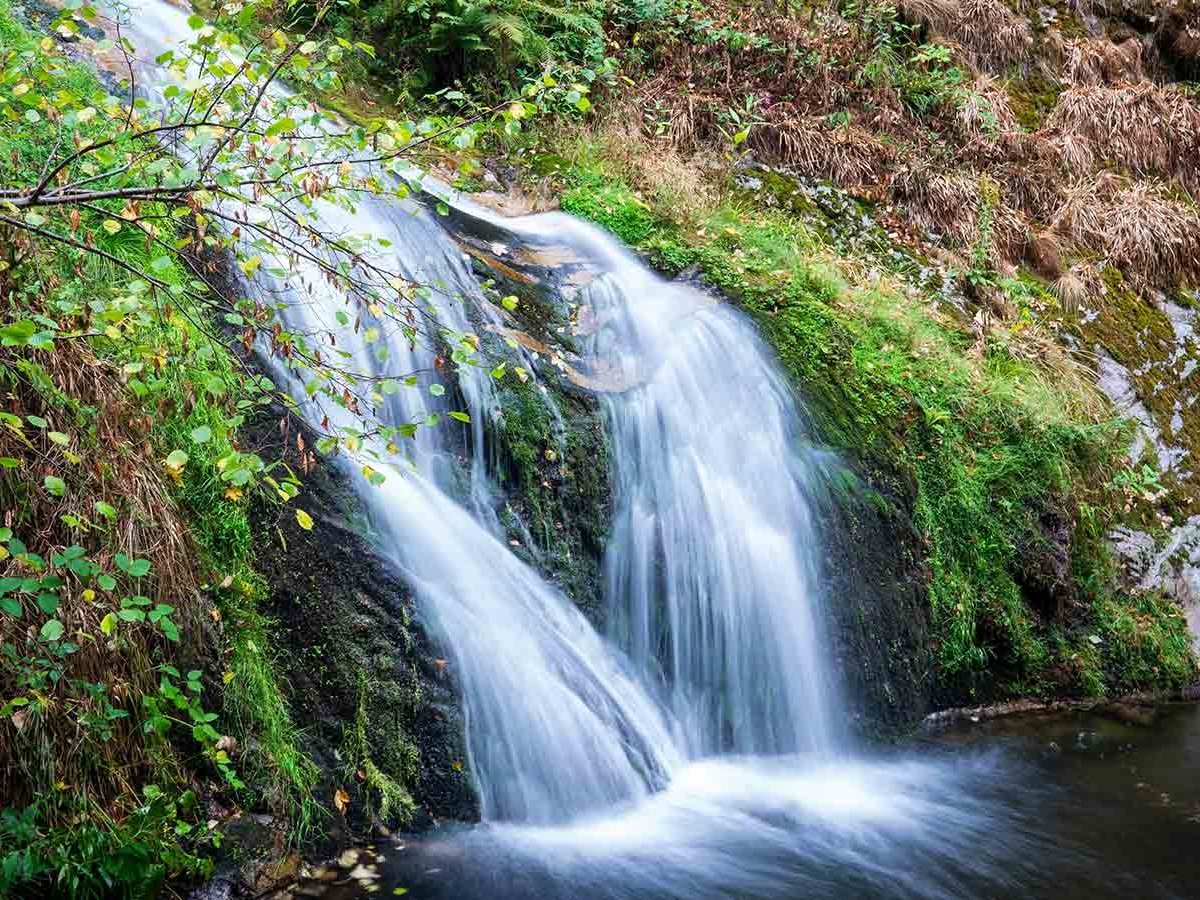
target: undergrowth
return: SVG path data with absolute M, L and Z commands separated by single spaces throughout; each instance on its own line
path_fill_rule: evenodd
M 204 877 L 221 834 L 210 827 L 204 801 L 211 796 L 235 806 L 263 801 L 302 837 L 316 823 L 315 768 L 302 752 L 270 655 L 269 625 L 256 610 L 251 536 L 244 493 L 259 482 L 284 495 L 295 489 L 254 454 L 237 449 L 237 430 L 264 392 L 228 352 L 206 322 L 188 318 L 171 303 L 170 291 L 190 278 L 185 263 L 155 247 L 142 231 L 102 212 L 73 226 L 110 257 L 0 234 L 0 394 L 4 411 L 0 425 L 0 510 L 0 621 L 5 625 L 0 645 L 0 798 L 0 892 L 83 897 L 153 896 L 166 879 Z M 92 72 L 64 61 L 49 40 L 38 40 L 13 19 L 7 0 L 0 0 L 0 58 L 7 74 L 36 72 L 42 84 L 71 96 L 103 96 Z M 0 134 L 0 184 L 35 180 L 56 133 L 53 123 L 27 121 Z M 156 290 L 123 270 L 121 262 L 155 274 L 168 289 Z M 83 138 L 103 138 L 96 121 L 77 125 Z

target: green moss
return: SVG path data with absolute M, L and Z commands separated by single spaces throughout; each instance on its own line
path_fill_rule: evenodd
M 1179 606 L 1168 598 L 1144 595 L 1135 597 L 1103 598 L 1093 606 L 1094 634 L 1100 639 L 1099 652 L 1108 683 L 1116 693 L 1161 689 L 1180 689 L 1194 682 L 1197 668 L 1191 645 L 1191 636 Z
M 535 546 L 519 548 L 527 553 L 529 561 L 541 567 L 585 612 L 599 612 L 599 560 L 606 531 L 608 510 L 607 453 L 599 412 L 594 402 L 550 383 L 543 385 L 509 380 L 500 397 L 503 413 L 500 444 L 506 449 L 499 474 L 508 494 L 511 513 L 510 538 L 521 543 L 526 537 L 520 528 L 523 524 Z
M 1062 685 L 1057 673 L 1080 645 L 1078 636 L 1055 638 L 1057 626 L 1031 605 L 1025 583 L 1040 557 L 1055 550 L 1040 523 L 1050 512 L 1071 522 L 1073 552 L 1091 558 L 1091 579 L 1076 579 L 1090 622 L 1124 621 L 1134 608 L 1099 589 L 1114 580 L 1115 568 L 1101 551 L 1103 532 L 1077 526 L 1074 501 L 1100 494 L 1117 466 L 1125 430 L 1097 413 L 1086 397 L 1072 397 L 1057 371 L 1012 353 L 1003 341 L 980 343 L 937 314 L 937 300 L 882 288 L 852 288 L 821 262 L 824 236 L 812 229 L 807 208 L 792 216 L 779 202 L 769 210 L 727 204 L 714 209 L 704 221 L 684 225 L 666 220 L 644 205 L 618 177 L 595 167 L 581 174 L 568 173 L 563 209 L 595 220 L 635 246 L 668 274 L 692 267 L 754 317 L 802 394 L 821 437 L 899 486 L 914 484 L 913 519 L 924 539 L 940 679 L 951 696 L 1035 694 L 1056 690 L 1120 690 L 1130 682 L 1110 664 L 1087 667 L 1072 685 Z M 1156 661 L 1134 664 L 1133 682 L 1158 669 L 1160 684 L 1173 681 L 1184 660 L 1168 637 L 1134 644 L 1126 630 L 1113 633 L 1112 644 Z
M 1190 456 L 1200 455 L 1200 409 L 1187 402 L 1200 388 L 1200 368 L 1193 364 L 1192 355 L 1179 343 L 1170 319 L 1162 308 L 1141 297 L 1125 280 L 1116 267 L 1108 266 L 1103 269 L 1104 295 L 1097 303 L 1096 315 L 1082 322 L 1079 328 L 1080 336 L 1090 345 L 1099 347 L 1128 370 L 1131 381 L 1156 426 L 1168 444 L 1187 450 Z M 1200 511 L 1200 485 L 1191 477 L 1180 478 L 1177 472 L 1163 474 L 1162 485 L 1168 489 L 1168 512 L 1182 518 Z
M 1034 66 L 1028 71 L 1008 80 L 1005 85 L 1007 90 L 1012 111 L 1023 128 L 1030 132 L 1037 131 L 1056 104 L 1062 89 L 1061 84 L 1047 77 Z
M 382 726 L 369 720 L 367 704 L 367 674 L 359 670 L 359 699 L 354 723 L 346 729 L 343 753 L 346 760 L 346 776 L 349 781 L 360 771 L 367 789 L 365 793 L 366 806 L 368 817 L 377 811 L 380 819 L 403 826 L 410 822 L 416 805 L 403 783 L 414 778 L 419 766 L 419 756 L 415 747 L 403 734 L 397 722 Z M 376 733 L 376 743 L 383 744 L 386 757 L 385 765 L 391 767 L 392 775 L 376 762 L 372 754 L 369 732 Z

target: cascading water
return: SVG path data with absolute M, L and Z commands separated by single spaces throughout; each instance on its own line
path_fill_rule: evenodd
M 605 559 L 605 598 L 611 636 L 631 657 L 646 683 L 666 697 L 681 754 L 694 758 L 726 752 L 772 754 L 830 750 L 835 744 L 835 689 L 819 624 L 821 592 L 814 551 L 818 544 L 808 495 L 814 477 L 794 397 L 753 328 L 733 309 L 690 287 L 664 282 L 601 230 L 559 213 L 503 222 L 526 240 L 566 244 L 602 274 L 584 288 L 581 330 L 588 334 L 590 364 L 627 389 L 603 394 L 615 464 L 616 513 Z
M 954 768 L 923 761 L 874 762 L 833 756 L 840 749 L 830 665 L 822 629 L 815 529 L 807 495 L 813 475 L 793 398 L 752 329 L 737 314 L 694 289 L 661 281 L 597 230 L 560 215 L 506 222 L 510 232 L 530 242 L 570 243 L 599 275 L 586 291 L 591 363 L 618 373 L 629 388 L 604 398 L 615 462 L 617 512 L 604 564 L 611 641 L 601 637 L 567 599 L 516 558 L 499 538 L 492 490 L 483 467 L 484 424 L 496 411 L 486 369 L 460 366 L 458 388 L 471 419 L 469 478 L 460 477 L 449 424 L 423 430 L 408 451 L 409 468 L 370 485 L 353 455 L 339 457 L 370 514 L 380 548 L 403 572 L 434 635 L 443 643 L 463 694 L 471 767 L 490 828 L 470 832 L 451 849 L 476 861 L 450 889 L 454 896 L 773 897 L 804 896 L 962 896 L 965 871 L 979 872 L 991 895 L 1004 896 L 1017 886 L 1003 860 L 1033 845 L 987 841 L 998 831 L 1014 831 L 1017 814 L 987 798 L 997 767 L 985 759 Z M 387 341 L 383 354 L 346 322 L 363 313 L 311 263 L 276 260 L 287 276 L 271 277 L 265 264 L 249 287 L 272 296 L 288 329 L 335 342 L 355 370 L 377 377 L 420 373 L 417 388 L 398 391 L 373 410 L 387 425 L 413 422 L 451 407 L 427 388 L 434 378 L 433 351 L 403 339 Z M 389 267 L 434 288 L 426 299 L 432 319 L 457 332 L 468 330 L 465 307 L 480 291 L 458 250 L 427 211 L 414 204 L 368 199 L 354 213 L 321 205 L 323 227 L 388 239 Z M 183 11 L 155 1 L 138 10 L 135 42 L 157 54 L 188 33 Z M 291 370 L 275 361 L 273 371 L 313 423 L 356 424 L 343 407 L 321 408 Z
M 490 486 L 482 471 L 483 424 L 495 411 L 488 369 L 463 365 L 458 371 L 458 386 L 472 422 L 475 460 L 468 490 L 461 491 L 447 444 L 449 425 L 420 429 L 406 471 L 392 471 L 381 484 L 370 485 L 360 472 L 368 453 L 342 455 L 341 466 L 357 482 L 382 552 L 396 562 L 419 599 L 423 617 L 444 646 L 463 694 L 471 767 L 480 789 L 482 811 L 486 819 L 542 823 L 560 822 L 642 796 L 665 781 L 678 759 L 663 714 L 618 653 L 613 653 L 572 604 L 511 553 L 499 539 Z M 246 289 L 270 298 L 287 330 L 339 347 L 344 368 L 374 379 L 421 373 L 417 387 L 396 391 L 373 411 L 382 422 L 395 426 L 447 411 L 448 404 L 427 391 L 435 370 L 433 349 L 402 337 L 389 341 L 383 355 L 364 336 L 373 326 L 386 336 L 390 324 L 362 310 L 352 297 L 332 286 L 315 261 L 270 257 Z M 425 209 L 416 203 L 365 199 L 352 214 L 327 202 L 319 206 L 322 229 L 331 234 L 365 233 L 389 242 L 387 268 L 425 286 L 430 316 L 439 326 L 461 333 L 469 330 L 464 305 L 482 293 L 461 254 Z M 323 405 L 309 395 L 301 378 L 276 358 L 266 358 L 278 382 L 288 388 L 313 425 L 362 426 L 360 418 L 343 406 Z M 135 23 L 136 39 L 158 53 L 189 32 L 184 12 L 160 2 Z M 382 440 L 374 449 L 387 456 Z M 473 516 L 454 497 L 464 499 Z

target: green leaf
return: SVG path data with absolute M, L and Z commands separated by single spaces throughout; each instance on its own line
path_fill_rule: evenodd
M 292 131 L 296 129 L 297 125 L 296 121 L 290 117 L 284 117 L 271 124 L 266 131 L 266 137 L 273 137 L 285 131 Z
M 180 639 L 180 635 L 176 626 L 170 618 L 164 617 L 158 621 L 158 627 L 169 640 L 177 643 Z
M 64 497 L 66 490 L 66 485 L 62 478 L 56 476 L 48 475 L 42 481 L 47 492 L 56 497 Z
M 48 641 L 56 641 L 60 639 L 64 630 L 63 624 L 58 619 L 49 619 L 42 627 L 40 631 L 41 637 Z
M 60 600 L 57 595 L 50 593 L 43 593 L 38 595 L 36 602 L 40 609 L 47 615 L 53 615 L 59 607 Z
M 0 346 L 23 346 L 38 330 L 36 323 L 31 320 L 23 320 L 0 328 Z
M 57 431 L 49 431 L 46 436 L 53 442 L 62 446 L 67 446 L 70 442 L 70 438 L 64 433 Z
M 434 383 L 429 386 L 429 392 L 434 396 L 441 396 L 445 394 L 445 389 L 443 385 L 439 383 Z
M 191 431 L 191 438 L 194 443 L 199 444 L 203 444 L 209 441 L 212 437 L 212 429 L 208 426 L 199 426 Z
M 0 610 L 13 617 L 19 618 L 22 614 L 22 607 L 20 602 L 13 598 L 0 599 Z
M 108 635 L 112 635 L 115 631 L 118 625 L 119 620 L 116 614 L 109 612 L 102 620 L 100 624 L 100 628 L 103 634 Z
M 187 22 L 188 25 L 191 29 L 196 30 L 203 28 L 206 24 L 204 18 L 196 14 L 194 14 L 188 17 Z
M 121 609 L 117 614 L 121 620 L 129 622 L 145 622 L 146 614 L 143 610 L 134 608 Z
M 518 297 L 510 295 L 502 298 L 501 300 L 501 304 L 506 310 L 511 311 L 515 310 L 518 305 Z
M 95 501 L 95 509 L 97 513 L 110 520 L 115 520 L 117 516 L 117 510 L 105 501 Z
M 470 423 L 471 419 L 468 413 L 460 411 L 450 411 L 447 415 L 451 418 L 464 423 Z
M 12 457 L 0 457 L 0 467 L 11 469 L 19 467 L 21 464 L 20 460 Z
M 114 590 L 117 584 L 116 579 L 112 576 L 106 573 L 103 573 L 98 576 L 97 581 L 100 588 L 107 592 Z

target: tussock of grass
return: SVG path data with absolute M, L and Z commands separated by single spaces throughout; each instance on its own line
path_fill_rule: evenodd
M 905 205 L 919 224 L 929 230 L 945 236 L 957 248 L 973 248 L 983 242 L 987 245 L 984 249 L 995 264 L 1018 261 L 1023 257 L 1030 238 L 1028 227 L 1020 215 L 1009 206 L 997 200 L 988 210 L 986 224 L 984 218 L 986 185 L 979 179 L 962 173 L 937 170 L 922 164 L 898 173 L 893 186 L 896 198 Z
M 994 72 L 1002 71 L 1011 65 L 1025 65 L 1033 43 L 1028 24 L 1000 0 L 903 0 L 898 6 L 905 18 L 929 29 L 932 33 L 961 47 L 974 64 Z
M 1108 86 L 1141 81 L 1144 77 L 1140 44 L 1134 39 L 1117 44 L 1105 39 L 1086 38 L 1069 41 L 1064 52 L 1063 79 L 1073 86 Z
M 868 132 L 857 126 L 830 128 L 819 119 L 810 118 L 782 123 L 770 123 L 753 130 L 750 137 L 751 144 L 769 158 L 812 177 L 830 179 L 839 184 L 867 190 L 881 181 L 889 168 L 894 153 Z
M 1184 188 L 1194 193 L 1200 190 L 1200 110 L 1178 89 L 1142 82 L 1111 87 L 1094 85 L 1072 87 L 1061 94 L 1045 125 L 1044 132 L 1061 143 L 1063 164 L 1076 173 L 1092 172 L 1102 161 L 1112 161 L 1134 174 L 1177 178 Z
M 1200 276 L 1200 212 L 1195 205 L 1172 198 L 1165 186 L 1151 182 L 1129 182 L 1111 177 L 1081 184 L 1069 191 L 1066 201 L 1056 215 L 1053 224 L 1059 233 L 1085 247 L 1102 249 L 1108 262 L 1120 268 L 1139 287 L 1155 286 L 1169 288 Z
M 317 831 L 325 814 L 313 795 L 320 773 L 304 751 L 300 735 L 293 722 L 274 664 L 269 624 L 257 610 L 257 600 L 263 588 L 251 574 L 247 579 L 238 579 L 223 593 L 222 612 L 228 629 L 230 650 L 224 697 L 224 708 L 237 733 L 243 737 L 242 759 L 248 775 L 262 793 L 262 801 L 266 807 L 288 818 L 290 842 L 298 846 Z

